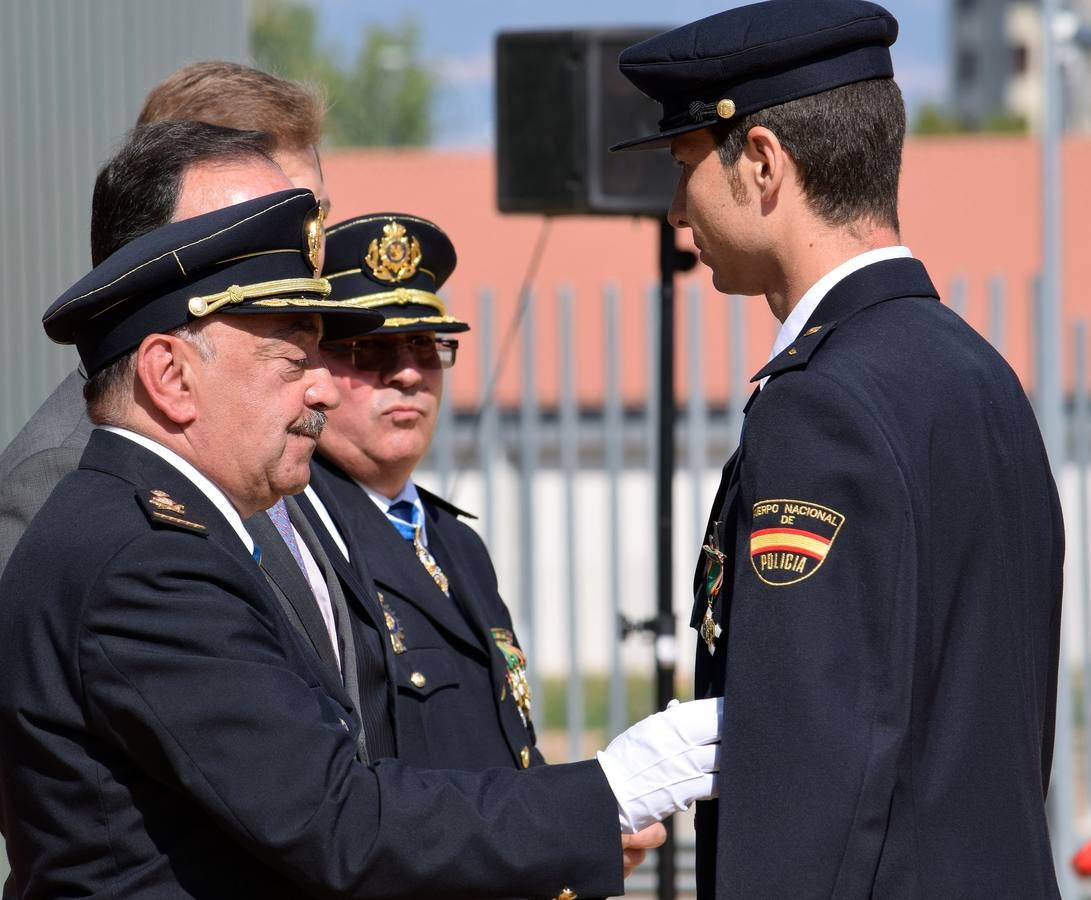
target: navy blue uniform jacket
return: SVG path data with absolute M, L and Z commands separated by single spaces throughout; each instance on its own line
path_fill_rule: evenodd
M 391 759 L 367 768 L 355 759 L 355 716 L 336 677 L 288 622 L 260 571 L 237 536 L 204 495 L 173 467 L 126 438 L 95 431 L 77 471 L 64 479 L 29 528 L 0 580 L 0 629 L 6 649 L 0 656 L 0 820 L 13 870 L 5 895 L 23 898 L 93 897 L 130 898 L 427 897 L 552 896 L 567 884 L 579 894 L 614 894 L 622 888 L 616 804 L 597 763 L 468 773 L 424 771 Z M 150 493 L 163 490 L 175 507 Z
M 704 898 L 1044 898 L 1057 896 L 1044 808 L 1051 758 L 1060 612 L 1063 533 L 1058 501 L 1034 415 L 1012 370 L 988 344 L 940 301 L 921 263 L 906 259 L 876 263 L 845 278 L 824 298 L 794 344 L 755 376 L 771 376 L 748 410 L 739 450 L 727 466 L 708 526 L 726 560 L 720 591 L 702 559 L 697 570 L 692 625 L 699 628 L 708 606 L 710 574 L 713 615 L 722 630 L 713 655 L 698 641 L 697 696 L 725 696 L 719 799 L 698 805 L 698 894 Z
M 524 725 L 509 687 L 505 657 L 497 645 L 494 628 L 513 634 L 510 613 L 499 595 L 496 575 L 486 548 L 476 532 L 457 518 L 462 511 L 418 487 L 425 513 L 429 549 L 448 578 L 450 597 L 444 595 L 418 560 L 413 549 L 356 483 L 328 460 L 317 457 L 312 465 L 312 486 L 323 501 L 349 549 L 352 570 L 373 597 L 379 593 L 397 634 L 388 649 L 397 690 L 395 715 L 398 759 L 422 765 L 467 769 L 541 763 L 530 718 Z M 323 545 L 336 565 L 345 565 L 345 559 L 331 542 Z M 319 522 L 312 521 L 319 534 L 328 534 Z

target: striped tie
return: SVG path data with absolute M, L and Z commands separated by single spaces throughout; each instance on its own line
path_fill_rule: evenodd
M 272 507 L 268 508 L 266 512 L 284 541 L 300 568 L 306 577 L 306 568 L 297 543 L 294 530 L 291 524 L 283 498 L 279 498 Z

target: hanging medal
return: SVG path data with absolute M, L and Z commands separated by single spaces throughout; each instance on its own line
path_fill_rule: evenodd
M 524 726 L 528 726 L 531 706 L 531 691 L 526 671 L 526 656 L 515 642 L 514 634 L 506 628 L 490 628 L 494 641 L 504 657 L 506 666 L 506 681 Z
M 708 543 L 702 546 L 705 557 L 705 587 L 707 606 L 699 631 L 700 636 L 707 646 L 710 655 L 715 655 L 716 641 L 722 634 L 722 629 L 713 616 L 713 605 L 723 586 L 725 556 L 716 545 L 715 535 L 710 534 Z

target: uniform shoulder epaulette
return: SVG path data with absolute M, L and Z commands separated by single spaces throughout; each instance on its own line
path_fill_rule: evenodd
M 426 500 L 434 505 L 443 509 L 458 517 L 473 519 L 477 519 L 477 516 L 460 508 L 446 500 L 425 489 L 418 486 L 417 490 L 423 501 Z
M 208 530 L 206 525 L 185 517 L 186 510 L 185 505 L 171 498 L 167 492 L 161 489 L 150 489 L 137 491 L 139 503 L 152 524 L 172 526 L 181 530 L 207 535 Z

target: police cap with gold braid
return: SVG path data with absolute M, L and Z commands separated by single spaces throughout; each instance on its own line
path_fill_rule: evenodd
M 356 217 L 328 228 L 324 273 L 331 286 L 331 297 L 343 303 L 383 313 L 386 319 L 376 333 L 427 331 L 454 333 L 470 330 L 468 324 L 447 314 L 443 301 L 436 293 L 455 269 L 456 251 L 447 235 L 435 223 L 419 217 L 401 213 L 376 213 Z
M 674 136 L 740 117 L 772 106 L 859 81 L 893 77 L 889 48 L 898 35 L 896 19 L 878 4 L 854 0 L 769 0 L 727 10 L 643 41 L 624 50 L 619 59 L 620 70 L 638 89 L 664 106 L 658 132 L 616 144 L 610 150 L 642 149 L 664 145 Z
M 344 339 L 371 331 L 383 321 L 380 314 L 331 301 L 329 283 L 318 274 L 323 236 L 321 218 L 312 192 L 293 188 L 160 227 L 124 245 L 58 298 L 42 317 L 47 335 L 57 343 L 75 344 L 89 376 L 138 346 L 148 334 L 167 332 L 210 315 L 322 313 L 327 336 Z

